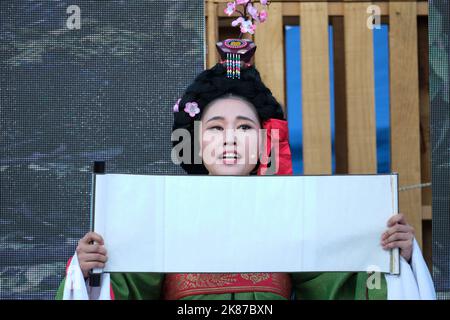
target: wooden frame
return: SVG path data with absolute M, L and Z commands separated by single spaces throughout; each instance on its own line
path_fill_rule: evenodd
M 428 1 L 359 2 L 355 1 L 272 1 L 269 8 L 269 19 L 264 24 L 260 24 L 253 38 L 258 47 L 255 63 L 265 83 L 281 103 L 286 107 L 286 91 L 284 41 L 284 26 L 288 24 L 302 24 L 302 61 L 303 149 L 305 174 L 331 174 L 331 153 L 330 112 L 328 48 L 328 24 L 334 27 L 334 62 L 335 86 L 335 133 L 336 173 L 377 173 L 373 49 L 372 34 L 369 28 L 360 26 L 365 25 L 368 18 L 367 7 L 371 4 L 378 5 L 381 13 L 381 22 L 389 24 L 390 110 L 391 124 L 391 172 L 399 172 L 400 188 L 431 182 L 430 167 L 429 110 L 428 97 L 428 48 L 427 33 Z M 417 239 L 431 266 L 431 187 L 401 190 L 399 195 L 400 211 L 406 214 L 408 221 L 415 229 Z M 234 17 L 228 17 L 224 12 L 227 0 L 205 0 L 206 32 L 207 47 L 213 48 L 216 41 L 230 36 L 233 29 L 229 26 Z M 215 54 L 208 54 L 207 67 L 213 66 L 218 60 Z M 423 238 L 428 239 L 426 244 L 422 243 Z

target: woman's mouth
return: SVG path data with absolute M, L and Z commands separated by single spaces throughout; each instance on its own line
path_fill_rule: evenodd
M 223 163 L 228 164 L 236 164 L 237 162 L 241 157 L 236 151 L 224 151 L 221 157 Z

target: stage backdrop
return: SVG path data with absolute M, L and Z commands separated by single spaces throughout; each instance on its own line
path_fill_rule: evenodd
M 432 249 L 433 259 L 433 276 L 437 293 L 438 299 L 450 299 L 450 179 L 450 88 L 449 84 L 450 44 L 450 7 L 447 1 L 429 1 L 429 16 L 430 20 L 429 27 L 430 71 L 430 93 L 431 135 L 432 151 L 431 158 L 432 180 L 432 200 L 433 216 L 432 223 L 433 245 Z
M 94 160 L 106 160 L 106 172 L 114 173 L 161 174 L 184 174 L 170 159 L 171 141 L 172 107 L 185 88 L 204 67 L 204 0 L 175 1 L 171 0 L 84 1 L 80 0 L 48 1 L 0 0 L 0 71 L 1 75 L 0 126 L 0 168 L 1 180 L 0 201 L 0 299 L 53 299 L 57 288 L 63 278 L 66 261 L 74 252 L 78 241 L 89 229 L 90 171 Z

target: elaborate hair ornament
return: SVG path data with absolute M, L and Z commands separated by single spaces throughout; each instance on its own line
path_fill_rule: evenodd
M 226 9 L 224 11 L 229 17 L 236 12 L 241 15 L 230 24 L 234 27 L 240 26 L 240 35 L 238 39 L 229 39 L 217 42 L 216 46 L 221 57 L 220 64 L 225 64 L 227 72 L 227 77 L 233 79 L 240 79 L 240 74 L 241 68 L 251 66 L 251 60 L 256 50 L 256 46 L 252 40 L 242 39 L 242 35 L 246 33 L 253 34 L 255 33 L 257 23 L 264 23 L 267 19 L 267 14 L 266 7 L 270 6 L 270 1 L 266 0 L 261 0 L 259 1 L 262 8 L 257 8 L 253 1 L 249 0 L 235 0 L 237 1 L 228 2 Z M 238 4 L 243 7 L 243 12 L 237 9 Z
M 251 66 L 251 60 L 256 50 L 256 46 L 253 41 L 245 39 L 229 39 L 217 42 L 216 47 L 220 55 L 221 59 L 220 63 L 225 64 L 227 72 L 227 77 L 233 79 L 240 79 L 240 75 L 241 67 L 247 67 Z M 242 62 L 244 64 L 241 66 Z

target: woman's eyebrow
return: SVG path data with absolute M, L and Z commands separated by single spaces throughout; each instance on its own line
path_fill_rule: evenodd
M 213 117 L 208 120 L 207 120 L 206 124 L 207 123 L 214 120 L 224 120 L 224 117 L 219 116 L 215 116 Z
M 253 120 L 247 117 L 243 116 L 237 116 L 237 119 L 242 120 L 246 120 L 251 122 L 255 124 L 257 123 Z
M 253 120 L 247 117 L 243 116 L 237 116 L 236 118 L 239 120 L 246 120 L 251 122 L 255 124 L 257 123 Z M 215 116 L 206 121 L 206 123 L 207 123 L 214 120 L 224 120 L 225 118 L 221 116 Z

